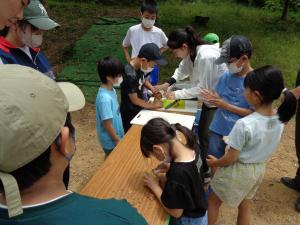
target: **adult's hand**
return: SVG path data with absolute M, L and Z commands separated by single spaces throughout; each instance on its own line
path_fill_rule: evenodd
M 176 97 L 175 92 L 167 92 L 165 95 L 166 98 L 172 100 L 176 100 Z
M 154 92 L 153 93 L 155 94 L 161 91 L 162 90 L 165 92 L 167 92 L 167 90 L 170 85 L 169 83 L 165 83 L 158 85 L 154 86 L 154 91 L 153 89 Z

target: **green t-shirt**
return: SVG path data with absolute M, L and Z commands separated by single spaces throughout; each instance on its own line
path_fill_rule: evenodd
M 97 199 L 73 193 L 54 201 L 42 205 L 25 208 L 23 214 L 13 218 L 8 218 L 7 209 L 0 208 L 0 224 L 3 225 L 77 225 L 140 225 L 148 224 L 145 220 L 129 203 L 124 200 L 107 199 Z

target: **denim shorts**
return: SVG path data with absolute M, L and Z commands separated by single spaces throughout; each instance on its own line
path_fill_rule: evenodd
M 179 219 L 175 219 L 177 220 L 173 221 L 172 225 L 206 225 L 208 224 L 207 211 L 206 214 L 202 217 L 195 218 L 189 217 L 182 217 Z
M 225 149 L 226 145 L 224 141 L 223 140 L 223 136 L 213 132 L 211 132 L 210 135 L 210 137 L 208 151 L 208 155 L 212 155 L 218 158 L 221 158 L 225 153 Z

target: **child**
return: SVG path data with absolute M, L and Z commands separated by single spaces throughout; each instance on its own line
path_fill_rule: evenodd
M 152 104 L 144 100 L 143 99 L 143 87 L 145 87 L 153 92 L 153 87 L 147 79 L 146 81 L 147 76 L 153 69 L 156 64 L 165 65 L 166 61 L 162 58 L 158 46 L 153 43 L 149 43 L 144 45 L 143 45 L 139 52 L 138 57 L 134 58 L 129 64 L 125 66 L 125 71 L 124 80 L 121 85 L 121 113 L 125 132 L 127 132 L 131 126 L 130 122 L 138 113 L 142 108 L 149 109 L 154 109 L 162 107 L 162 102 L 156 99 Z
M 225 150 L 225 144 L 223 140 L 223 136 L 228 136 L 233 126 L 237 120 L 251 113 L 250 107 L 243 94 L 244 90 L 243 84 L 246 74 L 253 70 L 250 64 L 250 60 L 252 53 L 252 45 L 248 39 L 244 36 L 236 35 L 228 39 L 223 43 L 220 57 L 215 63 L 228 63 L 228 72 L 225 72 L 219 79 L 215 88 L 215 91 L 209 90 L 202 90 L 200 93 L 205 100 L 211 104 L 217 106 L 218 108 L 209 127 L 211 132 L 208 149 L 208 154 L 213 155 L 218 158 L 223 157 Z
M 98 92 L 96 100 L 96 123 L 98 138 L 102 146 L 107 157 L 125 134 L 124 133 L 116 92 L 113 86 L 118 85 L 122 82 L 122 75 L 124 72 L 124 67 L 118 59 L 110 57 L 106 57 L 98 62 L 98 73 L 102 84 Z
M 142 19 L 141 24 L 135 25 L 129 28 L 125 37 L 123 41 L 123 48 L 126 59 L 128 63 L 134 58 L 138 55 L 140 49 L 144 44 L 149 43 L 154 43 L 160 48 L 161 52 L 165 51 L 167 48 L 167 38 L 164 32 L 158 27 L 154 26 L 157 15 L 157 11 L 156 2 L 152 0 L 146 0 L 141 7 L 141 17 Z M 155 67 L 150 76 L 152 81 L 151 83 L 154 85 L 157 84 L 158 78 L 158 67 Z M 132 48 L 131 56 L 130 58 L 129 51 L 129 46 L 133 47 Z
M 195 136 L 190 130 L 184 127 L 179 124 L 171 125 L 166 121 L 160 118 L 156 118 L 151 120 L 142 128 L 141 135 L 140 145 L 142 153 L 145 157 L 153 156 L 159 160 L 170 163 L 168 168 L 162 171 L 160 166 L 153 170 L 154 174 L 164 172 L 168 173 L 159 180 L 153 176 L 146 174 L 144 178 L 145 185 L 152 191 L 159 200 L 166 211 L 172 216 L 176 218 L 173 224 L 179 224 L 183 225 L 188 224 L 207 225 L 207 213 L 206 215 L 207 203 L 204 196 L 202 166 L 203 162 L 200 156 L 198 147 Z
M 213 225 L 216 223 L 220 205 L 224 202 L 233 207 L 238 207 L 238 215 L 237 224 L 249 225 L 251 214 L 249 200 L 253 198 L 257 189 L 262 181 L 265 170 L 266 161 L 278 145 L 284 127 L 283 123 L 287 122 L 294 115 L 296 108 L 296 99 L 291 92 L 285 91 L 283 78 L 281 72 L 272 66 L 265 66 L 248 73 L 244 81 L 245 91 L 245 97 L 248 103 L 255 107 L 255 112 L 237 121 L 229 135 L 228 142 L 229 150 L 222 158 L 218 159 L 209 154 L 207 161 L 210 166 L 219 167 L 216 172 L 212 180 L 211 185 L 213 192 L 209 196 L 208 219 L 209 225 Z M 277 112 L 272 109 L 272 102 L 280 97 L 282 92 L 284 95 L 284 100 Z

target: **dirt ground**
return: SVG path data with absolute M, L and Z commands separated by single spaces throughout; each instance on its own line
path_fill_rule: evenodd
M 280 177 L 285 176 L 294 176 L 296 169 L 296 161 L 294 145 L 294 130 L 295 124 L 293 119 L 286 127 L 279 147 L 268 163 L 267 171 L 264 180 L 255 197 L 252 204 L 253 215 L 252 220 L 253 225 L 300 225 L 300 214 L 294 210 L 294 203 L 296 199 L 300 194 L 283 186 L 280 182 Z M 100 166 L 104 159 L 104 154 L 101 147 L 98 142 L 95 127 L 95 109 L 94 105 L 88 103 L 84 109 L 78 112 L 72 114 L 74 123 L 77 130 L 77 151 L 71 163 L 71 175 L 70 190 L 79 191 L 89 180 Z M 235 224 L 236 216 L 236 210 L 222 206 L 219 222 L 227 225 L 231 225 Z

